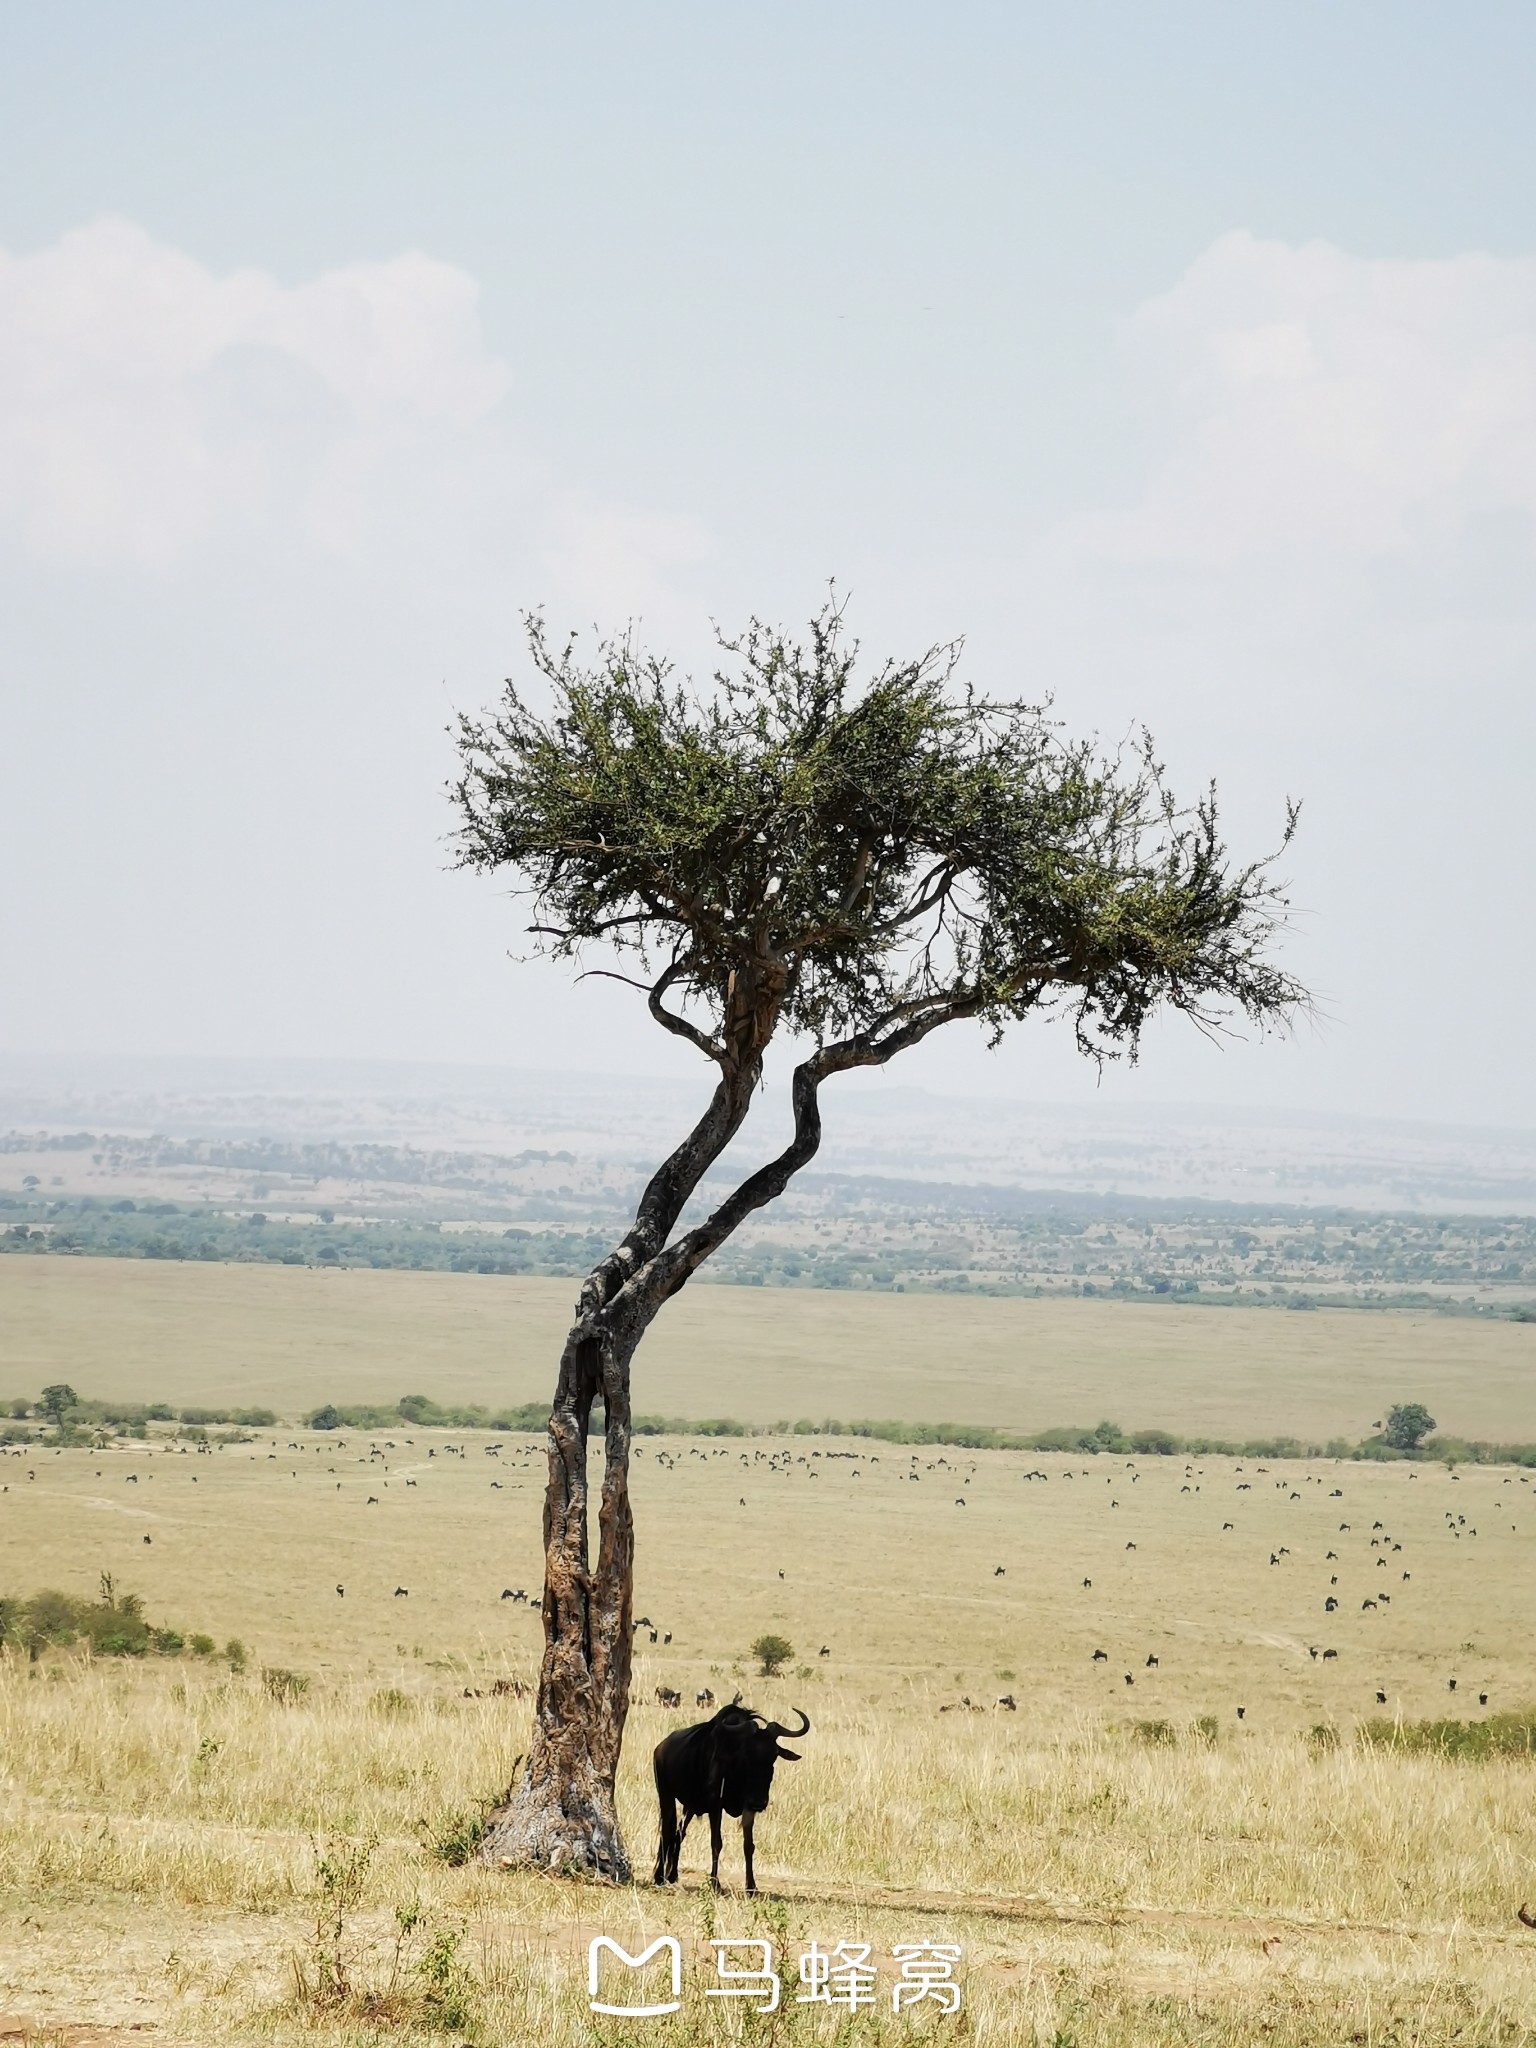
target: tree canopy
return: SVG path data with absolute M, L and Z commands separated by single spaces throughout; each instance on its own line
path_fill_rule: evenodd
M 602 644 L 584 665 L 574 638 L 556 651 L 537 617 L 529 622 L 530 651 L 553 703 L 540 713 L 511 682 L 493 715 L 460 719 L 459 860 L 471 868 L 512 871 L 533 901 L 536 946 L 562 957 L 602 942 L 638 961 L 655 1018 L 724 1064 L 752 1058 L 777 1025 L 871 1064 L 955 1017 L 979 1017 L 994 1035 L 1032 1010 L 1066 1008 L 1083 1050 L 1098 1058 L 1134 1055 L 1146 1019 L 1164 1003 L 1209 1025 L 1235 1011 L 1260 1026 L 1284 1018 L 1304 992 L 1268 955 L 1286 906 L 1268 859 L 1234 866 L 1221 839 L 1214 789 L 1185 809 L 1176 802 L 1148 742 L 1118 755 L 1064 737 L 1044 707 L 986 698 L 958 679 L 959 646 L 940 646 L 857 679 L 857 650 L 830 604 L 799 641 L 756 621 L 721 649 L 727 659 L 706 690 L 691 689 L 631 638 Z M 752 985 L 751 1018 L 738 998 Z
M 1412 1402 L 1393 1406 L 1389 1409 L 1383 1434 L 1384 1441 L 1393 1448 L 1408 1453 L 1416 1451 L 1424 1438 L 1430 1435 L 1437 1427 L 1436 1421 L 1423 1403 Z

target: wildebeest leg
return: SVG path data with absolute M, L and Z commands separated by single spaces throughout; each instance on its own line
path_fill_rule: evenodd
M 681 1822 L 674 1839 L 670 1862 L 670 1882 L 677 1883 L 680 1853 L 685 1840 L 692 1816 L 684 1809 Z
M 712 1854 L 711 1881 L 712 1888 L 716 1891 L 720 1891 L 719 1874 L 719 1864 L 722 1847 L 722 1827 L 721 1808 L 717 1806 L 710 1810 L 711 1850 Z
M 659 1886 L 676 1881 L 678 1854 L 680 1843 L 675 1800 L 662 1794 L 659 1798 L 659 1815 L 660 1837 L 653 1881 L 654 1885 Z
M 746 1885 L 746 1892 L 750 1895 L 756 1892 L 753 1857 L 754 1853 L 754 1832 L 755 1814 L 753 1810 L 745 1809 L 741 1818 L 744 1854 Z

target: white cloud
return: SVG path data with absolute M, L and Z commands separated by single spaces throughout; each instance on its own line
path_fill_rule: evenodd
M 125 220 L 106 219 L 67 234 L 51 247 L 20 258 L 0 252 L 0 521 L 43 559 L 169 567 L 228 526 L 292 520 L 324 546 L 346 549 L 365 531 L 379 484 L 403 460 L 418 462 L 497 406 L 510 380 L 479 328 L 477 283 L 462 271 L 418 254 L 346 266 L 292 288 L 255 269 L 219 276 Z
M 1087 515 L 1069 530 L 1072 551 L 1124 561 L 1222 567 L 1252 556 L 1299 553 L 1360 560 L 1438 551 L 1479 518 L 1536 514 L 1536 260 L 1465 254 L 1444 260 L 1359 259 L 1321 241 L 1294 248 L 1237 231 L 1217 239 L 1170 291 L 1143 304 L 1126 327 L 1125 350 L 1165 441 L 1139 504 Z

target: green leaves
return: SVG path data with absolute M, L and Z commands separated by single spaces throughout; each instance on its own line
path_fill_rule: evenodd
M 1065 1007 L 1084 1051 L 1098 1057 L 1133 1054 L 1147 1017 L 1164 1002 L 1210 1023 L 1234 1008 L 1260 1024 L 1281 1019 L 1304 995 L 1267 957 L 1285 908 L 1264 862 L 1234 869 L 1220 837 L 1214 792 L 1182 813 L 1147 744 L 1127 762 L 1066 739 L 1039 707 L 983 700 L 957 682 L 958 647 L 939 647 L 855 681 L 856 650 L 830 604 L 811 623 L 804 644 L 758 622 L 721 648 L 727 663 L 703 692 L 678 687 L 665 663 L 626 641 L 602 645 L 590 667 L 578 663 L 573 640 L 554 653 L 537 618 L 529 622 L 530 653 L 552 703 L 540 716 L 511 683 L 492 717 L 459 721 L 459 862 L 513 874 L 534 904 L 531 931 L 541 950 L 572 957 L 597 943 L 634 957 L 653 993 L 652 1012 L 724 1061 L 755 1057 L 781 1023 L 821 1045 L 858 1038 L 861 1064 L 956 1016 L 979 1016 L 994 1034 L 1037 1007 Z

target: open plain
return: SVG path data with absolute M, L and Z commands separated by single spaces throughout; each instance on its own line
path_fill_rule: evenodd
M 621 1805 L 640 1884 L 623 1893 L 452 1866 L 431 1851 L 508 1782 L 525 1739 L 528 1700 L 491 1689 L 535 1674 L 542 1445 L 534 1436 L 457 1431 L 311 1432 L 290 1424 L 214 1448 L 161 1436 L 94 1447 L 14 1446 L 0 1461 L 0 1593 L 137 1591 L 152 1621 L 212 1637 L 221 1654 L 136 1660 L 6 1653 L 0 1675 L 0 2033 L 45 2024 L 63 2039 L 364 2041 L 420 2033 L 518 2043 L 966 2039 L 1004 2043 L 1505 2043 L 1536 2037 L 1536 1944 L 1515 1913 L 1536 1898 L 1536 1770 L 1529 1759 L 1460 1760 L 1364 1740 L 1364 1721 L 1515 1714 L 1536 1698 L 1536 1514 L 1526 1473 L 1494 1467 L 969 1452 L 831 1437 L 646 1438 L 634 1457 L 639 1633 Z M 1453 1427 L 1528 1435 L 1530 1330 L 1336 1316 L 1238 1316 L 1051 1304 L 1020 1349 L 1032 1303 L 857 1303 L 777 1296 L 818 1325 L 823 1362 L 782 1412 L 916 1415 L 905 1389 L 881 1399 L 880 1356 L 928 1357 L 928 1413 L 1028 1427 L 1116 1410 L 1128 1427 L 1363 1429 L 1388 1397 L 1423 1398 Z M 363 1276 L 52 1261 L 5 1270 L 8 1392 L 67 1376 L 83 1393 L 306 1406 L 325 1398 L 529 1399 L 558 1317 L 536 1286 L 469 1276 Z M 760 1902 L 700 1893 L 701 1840 L 689 1835 L 680 1896 L 651 1892 L 650 1746 L 679 1717 L 656 1704 L 657 1687 L 732 1696 L 813 1722 L 759 1829 Z M 697 1289 L 657 1329 L 658 1405 L 771 1416 L 774 1373 L 751 1290 Z M 761 2018 L 714 1998 L 710 1935 L 772 1938 L 790 1975 L 808 1943 L 871 1942 L 883 2003 L 856 2015 L 795 2002 Z M 603 1931 L 633 1950 L 669 1930 L 689 1952 L 683 2012 L 642 2023 L 595 2019 L 587 2007 L 585 1943 Z M 893 1943 L 951 1940 L 963 1947 L 963 2010 L 890 2011 Z M 1070 1376 L 1056 1409 L 1008 1387 L 1008 1356 Z M 777 1680 L 755 1677 L 747 1645 L 772 1630 L 796 1646 Z M 350 1997 L 307 1996 L 338 1928 Z M 1483 1388 L 1487 1417 L 1449 1406 L 1458 1388 Z M 950 1402 L 949 1359 L 982 1377 Z M 943 1332 L 900 1318 L 942 1308 Z M 528 1304 L 501 1327 L 487 1304 Z
M 729 1287 L 694 1283 L 662 1312 L 635 1363 L 636 1412 L 773 1421 L 867 1417 L 985 1424 L 1023 1432 L 1114 1417 L 1128 1429 L 1159 1427 L 1240 1440 L 1277 1434 L 1358 1440 L 1394 1401 L 1424 1400 L 1447 1431 L 1470 1439 L 1536 1440 L 1536 1325 L 1400 1312 L 1310 1311 Z M 264 1405 L 291 1416 L 323 1402 L 391 1402 L 407 1392 L 495 1407 L 548 1398 L 577 1283 L 565 1279 L 115 1258 L 0 1258 L 0 1397 L 65 1377 L 84 1394 L 121 1400 Z

